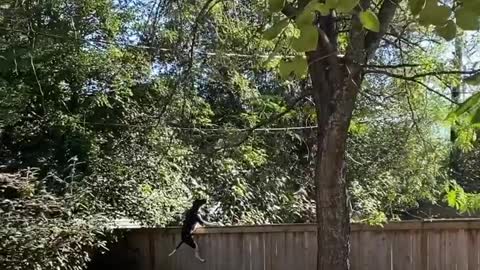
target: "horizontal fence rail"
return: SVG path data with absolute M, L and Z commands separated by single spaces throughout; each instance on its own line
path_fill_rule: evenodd
M 146 270 L 311 270 L 316 269 L 316 256 L 317 248 L 315 224 L 288 224 L 280 225 L 246 226 L 202 228 L 195 233 L 202 256 L 207 260 L 204 264 L 195 259 L 191 248 L 184 244 L 172 257 L 167 256 L 180 240 L 180 228 L 130 228 L 121 230 L 127 232 L 123 249 L 136 250 L 136 265 L 133 269 Z M 480 219 L 470 219 L 468 220 L 445 220 L 397 222 L 378 227 L 356 224 L 352 224 L 350 261 L 352 270 L 480 270 Z

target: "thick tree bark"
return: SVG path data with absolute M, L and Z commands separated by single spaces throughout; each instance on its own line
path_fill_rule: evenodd
M 317 230 L 318 251 L 317 262 L 317 270 L 344 270 L 349 269 L 349 240 L 350 230 L 345 177 L 345 167 L 344 156 L 348 129 L 354 105 L 355 98 L 358 91 L 359 75 L 349 76 L 349 66 L 344 63 L 339 63 L 339 76 L 330 76 L 322 63 L 312 63 L 311 72 L 317 116 L 317 121 L 319 126 L 317 134 L 317 150 L 315 171 Z
M 317 229 L 317 241 L 318 245 L 317 262 L 317 270 L 349 270 L 349 239 L 350 235 L 349 212 L 347 201 L 347 186 L 345 176 L 345 164 L 344 157 L 349 124 L 351 119 L 356 97 L 362 81 L 362 67 L 375 52 L 382 38 L 386 32 L 394 16 L 399 0 L 383 1 L 378 14 L 380 25 L 380 31 L 376 33 L 364 30 L 356 13 L 352 17 L 349 44 L 345 57 L 339 57 L 337 39 L 336 19 L 334 12 L 327 16 L 321 16 L 317 24 L 319 28 L 319 39 L 317 49 L 306 54 L 309 65 L 309 73 L 312 83 L 312 95 L 315 103 L 318 127 L 317 132 L 317 149 L 315 173 Z M 293 18 L 299 10 L 287 4 L 282 11 L 286 16 Z M 364 10 L 370 5 L 370 0 L 360 0 L 360 4 Z M 300 10 L 308 1 L 304 0 L 299 2 Z
M 320 37 L 317 51 L 307 54 L 309 65 L 309 71 L 312 82 L 313 97 L 316 109 L 318 127 L 317 132 L 317 149 L 315 175 L 317 227 L 317 242 L 318 246 L 317 263 L 317 270 L 349 270 L 349 238 L 350 234 L 349 213 L 347 202 L 347 187 L 345 177 L 345 167 L 344 156 L 348 129 L 361 79 L 360 66 L 345 58 L 337 57 L 337 51 L 335 21 L 333 16 L 321 18 Z

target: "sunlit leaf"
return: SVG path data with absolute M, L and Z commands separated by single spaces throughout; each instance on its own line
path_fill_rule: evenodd
M 297 25 L 301 26 L 302 25 L 308 24 L 312 24 L 315 17 L 315 13 L 309 10 L 304 10 L 297 18 L 295 21 Z
M 307 75 L 308 69 L 308 65 L 306 57 L 302 55 L 297 55 L 293 60 L 291 64 L 291 66 L 293 69 L 294 74 L 299 78 L 303 78 Z
M 457 199 L 456 201 L 457 196 L 455 195 L 457 195 L 455 190 L 453 189 L 451 190 L 449 190 L 447 194 L 447 203 L 449 207 L 455 207 L 457 203 Z
M 379 32 L 380 28 L 380 23 L 377 16 L 376 15 L 372 10 L 365 10 L 367 11 L 360 12 L 359 17 L 363 27 L 371 31 L 375 32 Z
M 459 8 L 459 9 L 455 11 L 455 15 L 456 23 L 458 26 L 464 30 L 478 30 L 480 29 L 480 25 L 479 16 L 472 11 L 472 10 L 465 8 Z
M 472 114 L 471 120 L 471 124 L 479 124 L 480 122 L 480 108 L 479 106 L 473 115 Z
M 456 116 L 459 116 L 475 107 L 475 106 L 479 105 L 480 101 L 480 92 L 478 92 L 470 97 L 461 104 L 459 106 L 456 110 L 450 113 L 448 117 L 449 118 Z
M 263 32 L 263 37 L 267 40 L 271 40 L 277 37 L 289 23 L 288 19 L 284 19 L 280 21 L 279 21 Z
M 457 29 L 456 24 L 451 20 L 449 20 L 446 25 L 442 26 L 437 26 L 435 29 L 435 30 L 439 36 L 443 37 L 444 39 L 448 41 L 452 40 L 456 37 Z
M 317 28 L 313 25 L 303 25 L 300 29 L 300 36 L 299 38 L 295 38 L 292 42 L 292 48 L 298 52 L 303 52 L 312 51 L 316 49 L 319 35 Z

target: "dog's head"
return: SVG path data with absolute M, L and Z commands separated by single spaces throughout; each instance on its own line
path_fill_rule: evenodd
M 207 200 L 202 198 L 203 199 L 198 199 L 194 200 L 193 205 L 195 207 L 199 207 L 203 205 L 207 202 Z

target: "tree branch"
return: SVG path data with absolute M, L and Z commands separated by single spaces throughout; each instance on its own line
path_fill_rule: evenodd
M 422 65 L 420 64 L 412 64 L 404 63 L 406 64 L 388 65 L 372 65 L 366 64 L 361 66 L 364 68 L 370 68 L 387 69 L 395 69 L 399 68 L 414 67 L 418 67 Z
M 403 78 L 413 79 L 417 79 L 431 76 L 450 75 L 458 74 L 463 75 L 471 75 L 476 74 L 480 72 L 480 69 L 478 69 L 467 71 L 454 70 L 440 71 L 435 71 L 423 73 L 419 73 L 412 76 L 405 76 L 385 71 L 379 70 L 375 70 L 369 69 L 371 70 L 367 70 L 363 73 L 368 74 L 382 74 L 394 77 L 396 76 L 400 76 Z
M 447 96 L 430 87 L 424 83 L 420 81 L 419 81 L 417 77 L 410 77 L 385 71 L 375 70 L 377 71 L 367 71 L 364 73 L 370 73 L 381 74 L 386 75 L 393 78 L 396 78 L 416 83 L 422 86 L 429 91 L 436 94 L 454 104 L 458 104 L 458 103 Z
M 382 38 L 386 33 L 394 16 L 400 0 L 385 0 L 382 5 L 378 14 L 378 18 L 380 23 L 380 32 L 370 32 L 366 35 L 365 40 L 366 60 L 370 59 L 373 54 L 378 47 Z

